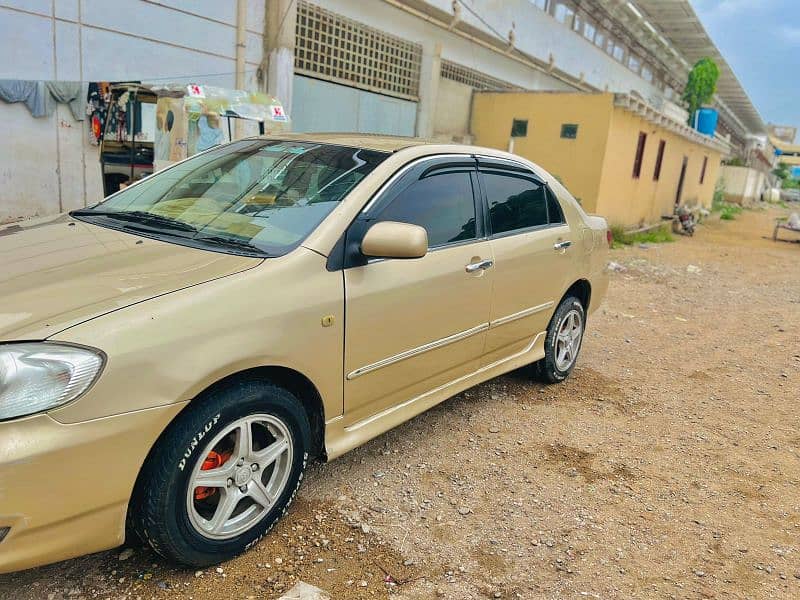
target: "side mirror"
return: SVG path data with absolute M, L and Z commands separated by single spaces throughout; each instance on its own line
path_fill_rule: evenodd
M 428 248 L 428 238 L 426 230 L 422 227 L 406 223 L 386 221 L 373 224 L 366 233 L 361 244 L 361 251 L 366 257 L 383 258 L 420 258 L 426 255 Z

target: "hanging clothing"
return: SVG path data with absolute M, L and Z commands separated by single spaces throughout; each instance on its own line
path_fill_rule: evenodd
M 0 80 L 0 100 L 10 103 L 23 102 L 27 106 L 33 117 L 45 117 L 53 114 L 58 103 L 68 104 L 76 121 L 83 121 L 85 117 L 86 86 L 78 82 L 52 81 Z
M 55 107 L 48 104 L 49 93 L 45 86 L 45 82 L 37 81 L 15 80 L 0 80 L 0 100 L 10 103 L 23 102 L 28 107 L 33 117 L 42 117 L 51 115 Z
M 211 126 L 206 115 L 202 115 L 198 120 L 197 125 L 199 130 L 199 134 L 196 145 L 196 151 L 199 152 L 206 150 L 223 142 L 223 134 L 222 130 Z
M 85 105 L 87 96 L 88 84 L 83 84 L 79 82 L 55 81 L 47 81 L 45 85 L 51 99 L 51 102 L 68 104 L 75 120 L 78 121 L 83 121 L 85 117 Z
M 92 145 L 98 145 L 103 138 L 106 119 L 108 115 L 108 103 L 110 99 L 109 85 L 108 82 L 89 82 L 86 97 L 86 114 L 90 117 L 89 126 L 89 140 Z

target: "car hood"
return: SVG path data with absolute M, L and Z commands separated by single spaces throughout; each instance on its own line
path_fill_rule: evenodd
M 76 324 L 147 299 L 248 269 L 261 263 L 263 259 L 237 256 L 191 248 L 147 238 L 78 221 L 67 214 L 0 227 L 0 341 L 43 339 Z

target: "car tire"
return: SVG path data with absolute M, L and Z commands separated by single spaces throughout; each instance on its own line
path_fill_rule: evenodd
M 557 308 L 549 324 L 545 340 L 545 357 L 532 365 L 534 377 L 545 383 L 557 383 L 566 379 L 574 369 L 580 349 L 585 329 L 585 310 L 580 300 L 573 296 L 567 296 L 561 302 Z M 568 356 L 563 356 L 565 346 L 569 346 Z M 569 341 L 564 337 L 568 332 L 570 336 Z
M 260 381 L 240 381 L 214 391 L 196 400 L 175 419 L 153 448 L 139 477 L 132 500 L 131 522 L 137 534 L 159 554 L 170 561 L 196 567 L 203 567 L 225 561 L 247 550 L 261 539 L 286 511 L 296 494 L 304 475 L 312 440 L 308 417 L 300 402 L 285 389 Z

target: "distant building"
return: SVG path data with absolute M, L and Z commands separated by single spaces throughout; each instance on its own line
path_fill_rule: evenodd
M 641 99 L 629 94 L 552 92 L 478 92 L 474 98 L 472 128 L 477 144 L 501 148 L 508 146 L 515 152 L 536 161 L 565 182 L 587 211 L 604 215 L 613 225 L 636 226 L 658 223 L 662 216 L 671 216 L 676 205 L 711 208 L 721 158 L 729 149 L 727 144 L 700 134 L 682 122 L 668 119 Z M 513 120 L 499 116 L 513 115 Z
M 722 73 L 714 103 L 721 114 L 716 142 L 726 158 L 738 157 L 747 167 L 769 172 L 760 154 L 751 152 L 753 138 L 766 139 L 766 127 L 732 71 L 705 32 L 687 0 L 291 0 L 242 0 L 213 3 L 173 0 L 168 3 L 129 0 L 122 11 L 117 3 L 92 3 L 92 10 L 83 10 L 83 4 L 61 0 L 25 4 L 0 0 L 0 50 L 10 59 L 0 66 L 0 78 L 100 81 L 157 79 L 266 90 L 282 99 L 296 131 L 351 131 L 409 135 L 445 140 L 472 141 L 473 93 L 488 91 L 606 92 L 626 95 L 647 106 L 644 110 L 672 124 L 689 121 L 679 99 L 688 71 L 697 59 L 708 54 L 718 62 Z M 0 220 L 73 208 L 100 199 L 96 148 L 87 144 L 86 125 L 73 120 L 65 104 L 52 116 L 34 120 L 21 106 L 0 104 L 0 115 L 9 126 L 0 158 L 4 163 Z M 498 127 L 507 135 L 511 115 L 498 115 Z M 565 183 L 570 188 L 583 185 L 564 172 Z M 636 138 L 625 152 L 636 152 Z
M 770 142 L 773 147 L 775 156 L 775 161 L 784 163 L 789 166 L 791 176 L 796 179 L 800 179 L 800 144 L 795 143 L 797 131 L 797 127 L 770 124 L 768 127 Z
M 797 132 L 797 127 L 770 124 L 768 126 L 768 132 L 770 137 L 787 144 L 794 144 Z
M 792 177 L 796 179 L 800 179 L 800 144 L 787 143 L 777 138 L 772 138 L 771 141 L 776 150 L 776 161 L 780 163 L 785 163 L 789 167 Z

